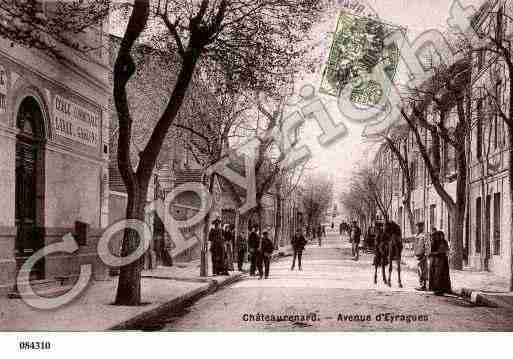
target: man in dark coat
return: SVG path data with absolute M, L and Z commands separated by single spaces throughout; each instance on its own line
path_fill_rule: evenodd
M 251 233 L 249 234 L 248 241 L 248 248 L 250 264 L 250 275 L 253 276 L 255 275 L 255 271 L 256 269 L 258 252 L 260 245 L 260 239 L 257 233 L 256 232 L 256 226 L 255 226 L 251 228 Z
M 259 274 L 259 279 L 263 279 L 262 278 L 265 273 L 265 279 L 268 279 L 269 275 L 270 267 L 270 262 L 272 254 L 274 250 L 274 244 L 269 237 L 267 231 L 263 232 L 261 247 L 258 253 L 257 259 L 257 263 Z
M 359 227 L 358 226 L 356 221 L 353 221 L 352 223 L 350 235 L 350 241 L 352 245 L 352 255 L 354 260 L 358 261 L 359 259 L 359 246 L 361 235 L 361 231 Z
M 415 288 L 416 290 L 421 291 L 427 291 L 428 273 L 428 263 L 429 249 L 428 240 L 424 232 L 424 222 L 418 222 L 416 226 L 417 226 L 417 232 L 415 236 L 414 253 L 417 259 L 417 270 L 419 281 L 419 287 Z
M 238 256 L 237 258 L 238 270 L 241 271 L 243 270 L 243 265 L 245 258 L 247 250 L 247 243 L 246 236 L 244 232 L 242 232 L 238 234 L 237 246 L 237 250 Z
M 211 251 L 212 259 L 213 275 L 228 275 L 228 271 L 225 267 L 225 258 L 224 241 L 223 232 L 220 227 L 221 220 L 216 218 L 213 222 L 214 227 L 210 231 L 208 240 L 211 242 L 210 251 Z
M 318 242 L 319 248 L 322 244 L 322 240 L 323 232 L 322 227 L 320 224 L 317 228 L 317 232 Z
M 296 233 L 293 237 L 291 241 L 291 244 L 293 248 L 294 252 L 293 262 L 292 263 L 291 270 L 294 270 L 295 266 L 296 258 L 298 259 L 298 267 L 301 272 L 302 268 L 302 253 L 307 242 L 304 236 L 301 228 L 298 228 Z

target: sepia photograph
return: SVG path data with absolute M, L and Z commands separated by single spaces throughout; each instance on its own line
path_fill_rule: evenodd
M 419 345 L 426 346 L 436 333 L 501 334 L 505 345 L 513 327 L 513 1 L 505 0 L 0 0 L 0 336 L 14 352 L 51 353 L 68 338 L 92 344 L 113 332 L 128 351 L 150 335 L 151 346 L 182 341 L 181 333 L 207 333 L 250 343 L 267 343 L 253 335 L 261 333 L 297 333 L 293 346 L 317 332 L 316 340 L 334 342 L 353 333 L 365 344 L 371 335 L 421 333 Z M 384 335 L 379 345 L 391 346 Z M 461 347 L 473 337 L 462 336 Z

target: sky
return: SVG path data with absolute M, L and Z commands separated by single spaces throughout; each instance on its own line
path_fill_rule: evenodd
M 334 180 L 336 194 L 344 191 L 349 183 L 353 170 L 371 161 L 377 146 L 361 137 L 364 125 L 353 123 L 342 117 L 336 105 L 336 98 L 328 95 L 318 94 L 322 101 L 327 104 L 328 111 L 336 123 L 344 123 L 348 129 L 348 134 L 337 141 L 329 147 L 321 147 L 315 137 L 322 133 L 318 126 L 310 121 L 304 141 L 310 148 L 312 155 L 309 166 L 312 171 L 321 172 Z M 379 18 L 385 22 L 406 28 L 408 38 L 412 41 L 423 32 L 430 29 L 436 29 L 442 32 L 448 28 L 447 21 L 452 0 L 369 0 L 365 3 L 376 12 Z M 319 39 L 319 43 L 323 57 L 327 59 L 331 42 L 330 34 L 334 32 L 339 11 L 334 10 L 327 15 L 325 21 L 314 28 L 310 37 Z M 321 80 L 322 68 L 313 75 L 306 76 L 298 86 L 299 88 L 304 84 L 310 84 L 318 90 Z M 471 5 L 477 8 L 482 4 L 483 0 L 460 0 L 463 7 Z

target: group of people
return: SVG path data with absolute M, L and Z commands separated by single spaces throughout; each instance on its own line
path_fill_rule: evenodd
M 424 231 L 424 222 L 417 222 L 417 229 L 414 250 L 418 263 L 419 287 L 415 290 L 424 291 L 433 291 L 435 295 L 441 295 L 452 292 L 449 269 L 449 259 L 448 261 L 449 244 L 445 239 L 444 232 L 434 229 L 429 235 L 429 240 Z
M 324 225 L 318 224 L 320 225 L 314 226 L 310 226 L 310 225 L 306 227 L 306 237 L 312 239 L 317 239 L 319 247 L 323 246 L 322 245 L 322 239 L 327 236 L 326 235 L 326 229 Z
M 270 238 L 268 231 L 263 231 L 262 235 L 258 234 L 258 226 L 252 226 L 248 239 L 248 249 L 250 264 L 250 276 L 256 276 L 256 270 L 258 270 L 259 279 L 263 278 L 268 279 L 270 271 L 270 262 L 272 254 L 274 250 L 274 244 Z
M 274 249 L 274 244 L 269 237 L 269 233 L 265 230 L 260 236 L 257 226 L 253 226 L 247 239 L 244 232 L 240 232 L 236 242 L 235 237 L 235 226 L 227 224 L 221 229 L 221 219 L 215 219 L 213 222 L 213 228 L 210 230 L 208 239 L 210 243 L 210 248 L 212 260 L 212 267 L 213 275 L 229 275 L 229 271 L 235 270 L 234 265 L 236 252 L 237 256 L 237 267 L 238 271 L 242 271 L 246 256 L 249 256 L 250 266 L 250 275 L 253 276 L 258 268 L 259 279 L 268 278 L 269 274 L 270 259 Z
M 452 292 L 449 270 L 449 261 L 448 256 L 449 246 L 442 231 L 433 229 L 429 235 L 425 234 L 423 222 L 418 222 L 415 238 L 414 252 L 418 262 L 418 273 L 420 286 L 415 289 L 421 291 L 433 291 L 435 295 L 441 295 Z M 392 266 L 396 261 L 399 287 L 402 287 L 401 278 L 401 258 L 403 247 L 400 226 L 394 222 L 389 221 L 385 223 L 377 223 L 368 230 L 365 237 L 365 245 L 373 249 L 374 283 L 377 283 L 377 276 L 378 268 L 381 267 L 382 276 L 385 283 L 391 286 Z M 344 222 L 340 227 L 340 233 L 347 232 L 351 243 L 353 260 L 358 260 L 359 256 L 360 239 L 362 233 L 355 220 L 348 228 Z M 387 265 L 389 266 L 388 278 L 385 271 Z
M 212 260 L 213 275 L 229 275 L 229 271 L 234 271 L 234 249 L 236 248 L 235 237 L 235 229 L 233 225 L 226 224 L 223 229 L 221 226 L 221 220 L 216 218 L 213 222 L 213 228 L 210 230 L 208 239 L 210 243 L 210 248 Z M 237 245 L 238 249 L 239 253 L 245 244 L 243 235 L 240 235 Z M 239 269 L 243 265 L 241 264 L 239 255 L 238 262 Z

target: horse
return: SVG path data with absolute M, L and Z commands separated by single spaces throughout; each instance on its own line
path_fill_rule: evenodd
M 373 267 L 374 265 L 374 284 L 377 284 L 377 275 L 378 267 L 381 267 L 382 276 L 384 284 L 388 284 L 388 282 L 385 271 L 385 267 L 388 263 L 389 257 L 388 253 L 389 249 L 388 236 L 384 231 L 382 225 L 377 225 L 377 232 L 375 241 L 374 252 Z
M 402 243 L 401 228 L 396 222 L 390 221 L 385 224 L 385 234 L 388 240 L 388 252 L 389 274 L 387 283 L 390 288 L 391 286 L 391 280 L 393 268 L 393 262 L 395 261 L 397 265 L 398 282 L 399 288 L 402 288 L 401 275 L 401 258 L 403 246 Z

